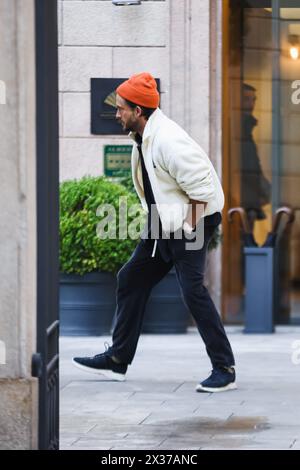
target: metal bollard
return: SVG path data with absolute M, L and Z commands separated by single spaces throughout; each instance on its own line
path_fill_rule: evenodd
M 245 324 L 244 333 L 274 333 L 273 304 L 274 280 L 274 247 L 244 247 L 245 263 L 246 294 L 245 299 Z
M 233 213 L 239 213 L 242 228 L 244 244 L 246 293 L 245 298 L 245 324 L 244 333 L 274 333 L 274 312 L 275 308 L 274 301 L 276 290 L 278 286 L 277 257 L 277 244 L 281 219 L 284 214 L 288 216 L 287 222 L 283 230 L 294 221 L 294 211 L 286 206 L 278 209 L 275 214 L 272 230 L 267 236 L 263 246 L 258 246 L 250 229 L 244 209 L 240 207 L 229 209 L 228 215 L 231 222 Z

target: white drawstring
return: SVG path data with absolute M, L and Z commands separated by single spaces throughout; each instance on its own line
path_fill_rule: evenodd
M 154 257 L 155 255 L 157 243 L 157 239 L 156 241 L 155 239 L 153 249 L 151 257 Z

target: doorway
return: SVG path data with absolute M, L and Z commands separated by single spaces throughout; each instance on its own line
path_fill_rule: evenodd
M 300 105 L 297 99 L 297 80 L 300 75 L 300 1 L 287 1 L 225 0 L 223 18 L 223 77 L 223 155 L 224 169 L 223 178 L 226 197 L 226 213 L 230 208 L 239 206 L 245 209 L 249 224 L 259 245 L 263 244 L 271 228 L 274 214 L 279 207 L 290 206 L 295 212 L 295 220 L 292 226 L 281 238 L 279 244 L 277 270 L 279 282 L 275 322 L 279 324 L 300 323 L 300 263 L 298 254 L 300 247 L 300 176 L 299 152 L 300 148 L 299 126 L 300 122 Z M 243 324 L 244 320 L 244 306 L 245 288 L 243 250 L 240 227 L 236 220 L 231 225 L 224 219 L 223 279 L 223 291 L 222 300 L 225 323 Z

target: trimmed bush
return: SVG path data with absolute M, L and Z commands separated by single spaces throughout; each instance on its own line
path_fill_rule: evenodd
M 60 271 L 64 273 L 83 274 L 94 271 L 102 271 L 116 273 L 129 258 L 137 243 L 137 239 L 128 238 L 120 240 L 118 235 L 121 225 L 119 215 L 119 204 L 120 198 L 125 198 L 127 206 L 128 225 L 138 216 L 142 226 L 144 219 L 144 214 L 137 197 L 121 184 L 113 182 L 104 176 L 98 177 L 86 176 L 79 180 L 71 180 L 61 183 L 60 188 Z M 116 214 L 115 225 L 117 237 L 113 239 L 107 238 L 102 240 L 97 234 L 97 227 L 100 221 L 107 217 L 107 212 L 100 215 L 96 211 L 102 204 L 110 204 L 115 208 Z M 128 216 L 130 208 L 136 212 L 133 216 Z

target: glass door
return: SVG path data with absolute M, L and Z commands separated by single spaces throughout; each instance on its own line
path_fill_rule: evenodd
M 276 268 L 279 280 L 276 307 L 276 323 L 296 323 L 300 318 L 300 256 L 298 256 L 300 245 L 300 62 L 300 1 L 278 1 L 224 0 L 224 18 L 223 69 L 224 75 L 223 106 L 223 141 L 224 169 L 223 178 L 226 197 L 226 212 L 233 207 L 241 207 L 245 210 L 248 222 L 257 243 L 262 245 L 271 229 L 275 211 L 283 206 L 294 208 L 296 217 L 291 229 L 285 232 L 279 243 L 279 256 Z M 224 220 L 223 273 L 223 304 L 224 320 L 228 323 L 243 323 L 245 286 L 244 279 L 243 245 L 239 223 L 237 219 L 231 224 Z

